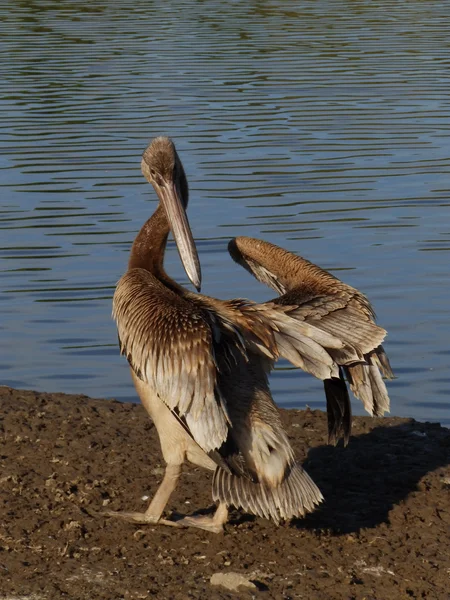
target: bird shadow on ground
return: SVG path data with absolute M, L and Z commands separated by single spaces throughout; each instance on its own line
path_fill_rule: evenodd
M 376 427 L 368 433 L 352 437 L 346 449 L 341 443 L 336 447 L 323 445 L 310 450 L 304 466 L 323 493 L 326 501 L 315 512 L 302 519 L 293 520 L 290 525 L 301 529 L 327 529 L 335 533 L 356 533 L 362 528 L 370 528 L 387 521 L 392 508 L 417 489 L 420 481 L 426 474 L 450 463 L 450 431 L 437 424 L 416 422 L 412 420 L 401 425 Z M 426 482 L 421 482 L 421 489 L 426 489 Z

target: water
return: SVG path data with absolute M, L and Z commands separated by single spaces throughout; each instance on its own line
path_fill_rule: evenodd
M 386 347 L 398 378 L 389 385 L 393 414 L 450 424 L 449 324 L 450 194 L 449 4 L 436 1 L 293 1 L 251 2 L 122 0 L 96 3 L 5 0 L 0 9 L 1 78 L 0 183 L 2 189 L 0 215 L 0 273 L 1 383 L 17 387 L 70 392 L 135 401 L 126 361 L 118 355 L 115 327 L 109 316 L 114 285 L 125 269 L 130 245 L 140 226 L 155 208 L 155 195 L 140 173 L 140 155 L 151 138 L 162 134 L 173 136 L 189 177 L 191 193 L 189 213 L 202 264 L 205 293 L 224 298 L 242 296 L 262 301 L 273 294 L 233 263 L 226 250 L 228 238 L 241 234 L 267 239 L 312 260 L 368 294 L 389 334 Z M 325 408 L 321 383 L 281 362 L 271 380 L 275 398 L 281 406 Z M 183 283 L 188 283 L 172 243 L 167 254 L 168 271 Z

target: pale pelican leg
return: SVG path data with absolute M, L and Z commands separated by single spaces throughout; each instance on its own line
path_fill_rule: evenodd
M 177 484 L 181 471 L 181 465 L 167 464 L 164 477 L 149 506 L 144 513 L 137 512 L 107 511 L 103 512 L 102 515 L 109 516 L 118 517 L 132 522 L 144 524 L 162 524 L 176 527 L 183 526 L 177 522 L 160 518 L 168 501 Z

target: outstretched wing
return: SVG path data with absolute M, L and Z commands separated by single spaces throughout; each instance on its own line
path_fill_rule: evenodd
M 353 348 L 353 354 L 349 356 L 349 360 L 356 360 L 379 345 L 386 335 L 386 331 L 374 323 L 374 311 L 368 299 L 359 291 L 341 281 L 323 269 L 304 259 L 268 242 L 245 237 L 239 237 L 230 241 L 229 248 L 231 257 L 259 280 L 278 292 L 281 296 L 272 302 L 277 304 L 288 305 L 297 305 L 297 309 L 290 315 L 314 325 L 334 335 Z
M 389 409 L 389 398 L 382 377 L 394 377 L 381 344 L 387 332 L 375 323 L 373 309 L 368 299 L 361 292 L 346 284 L 316 265 L 279 247 L 264 241 L 245 237 L 238 237 L 229 242 L 229 251 L 233 259 L 258 279 L 281 295 L 269 304 L 297 306 L 290 314 L 292 318 L 321 330 L 341 342 L 341 347 L 332 347 L 324 340 L 322 345 L 336 363 L 343 367 L 355 396 L 361 399 L 369 414 L 381 415 Z M 350 405 L 345 385 L 325 380 L 328 410 L 330 439 L 334 439 L 341 430 L 348 439 L 350 423 Z M 332 375 L 333 379 L 342 380 L 342 373 Z

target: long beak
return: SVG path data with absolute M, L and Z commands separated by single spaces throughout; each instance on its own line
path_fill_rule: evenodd
M 180 257 L 188 277 L 199 292 L 201 288 L 201 269 L 196 247 L 185 210 L 180 199 L 175 183 L 167 183 L 157 187 L 159 195 L 164 207 L 178 250 Z

